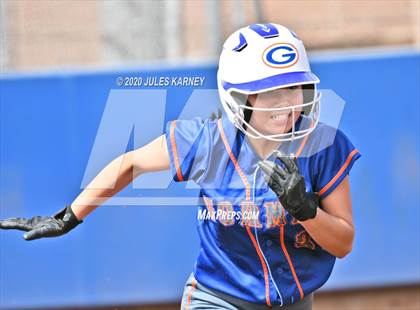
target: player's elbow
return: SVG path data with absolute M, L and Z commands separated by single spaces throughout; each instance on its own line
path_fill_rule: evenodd
M 344 247 L 338 251 L 337 252 L 335 255 L 336 257 L 341 259 L 345 257 L 349 254 L 351 253 L 352 249 L 352 244 L 351 244 L 348 246 Z
M 343 258 L 350 254 L 353 249 L 353 245 L 355 234 L 354 226 L 349 224 L 348 229 L 341 240 L 340 245 L 337 250 L 338 250 L 335 256 L 338 258 Z
M 346 242 L 342 243 L 335 256 L 338 258 L 342 258 L 341 259 L 345 257 L 352 252 L 353 248 L 353 239 L 354 235 L 352 235 L 351 239 Z

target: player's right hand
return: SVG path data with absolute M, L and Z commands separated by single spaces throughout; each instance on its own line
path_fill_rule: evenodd
M 277 158 L 284 166 L 284 168 L 274 162 L 267 160 L 260 161 L 258 164 L 264 173 L 265 178 L 269 186 L 277 195 L 282 206 L 295 218 L 299 221 L 303 221 L 314 218 L 316 216 L 319 203 L 319 196 L 315 193 L 306 193 L 305 179 L 299 171 L 299 170 L 295 156 L 289 157 L 276 149 L 275 154 Z
M 0 220 L 0 229 L 13 229 L 27 231 L 23 236 L 25 240 L 33 240 L 46 237 L 57 237 L 65 234 L 84 221 L 77 219 L 70 206 L 65 207 L 52 216 L 35 216 L 31 218 L 11 218 Z

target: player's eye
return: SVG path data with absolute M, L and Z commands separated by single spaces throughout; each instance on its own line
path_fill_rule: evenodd
M 294 85 L 287 88 L 289 90 L 295 90 L 300 88 L 300 85 Z

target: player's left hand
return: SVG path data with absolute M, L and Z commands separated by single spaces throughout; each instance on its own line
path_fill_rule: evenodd
M 264 173 L 265 174 L 265 178 L 270 188 L 274 191 L 282 205 L 289 213 L 299 221 L 304 221 L 315 217 L 317 212 L 317 208 L 319 204 L 319 198 L 317 194 L 313 193 L 307 193 L 305 183 L 304 177 L 300 174 L 295 157 L 291 158 L 281 152 L 276 150 L 275 153 L 276 157 L 284 164 L 284 168 L 269 160 L 260 161 L 258 164 Z
M 52 216 L 35 216 L 31 218 L 18 218 L 16 217 L 0 220 L 0 230 L 3 229 L 7 230 L 12 229 L 27 231 L 24 235 L 24 239 L 29 241 L 47 237 L 57 237 L 65 234 L 83 222 L 83 220 L 78 220 L 71 207 L 72 206 L 66 206 Z

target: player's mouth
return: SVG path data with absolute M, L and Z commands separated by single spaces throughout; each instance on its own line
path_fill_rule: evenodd
M 291 115 L 291 111 L 290 113 L 280 113 L 271 115 L 270 119 L 275 121 L 277 123 L 283 123 L 287 122 L 287 121 Z

